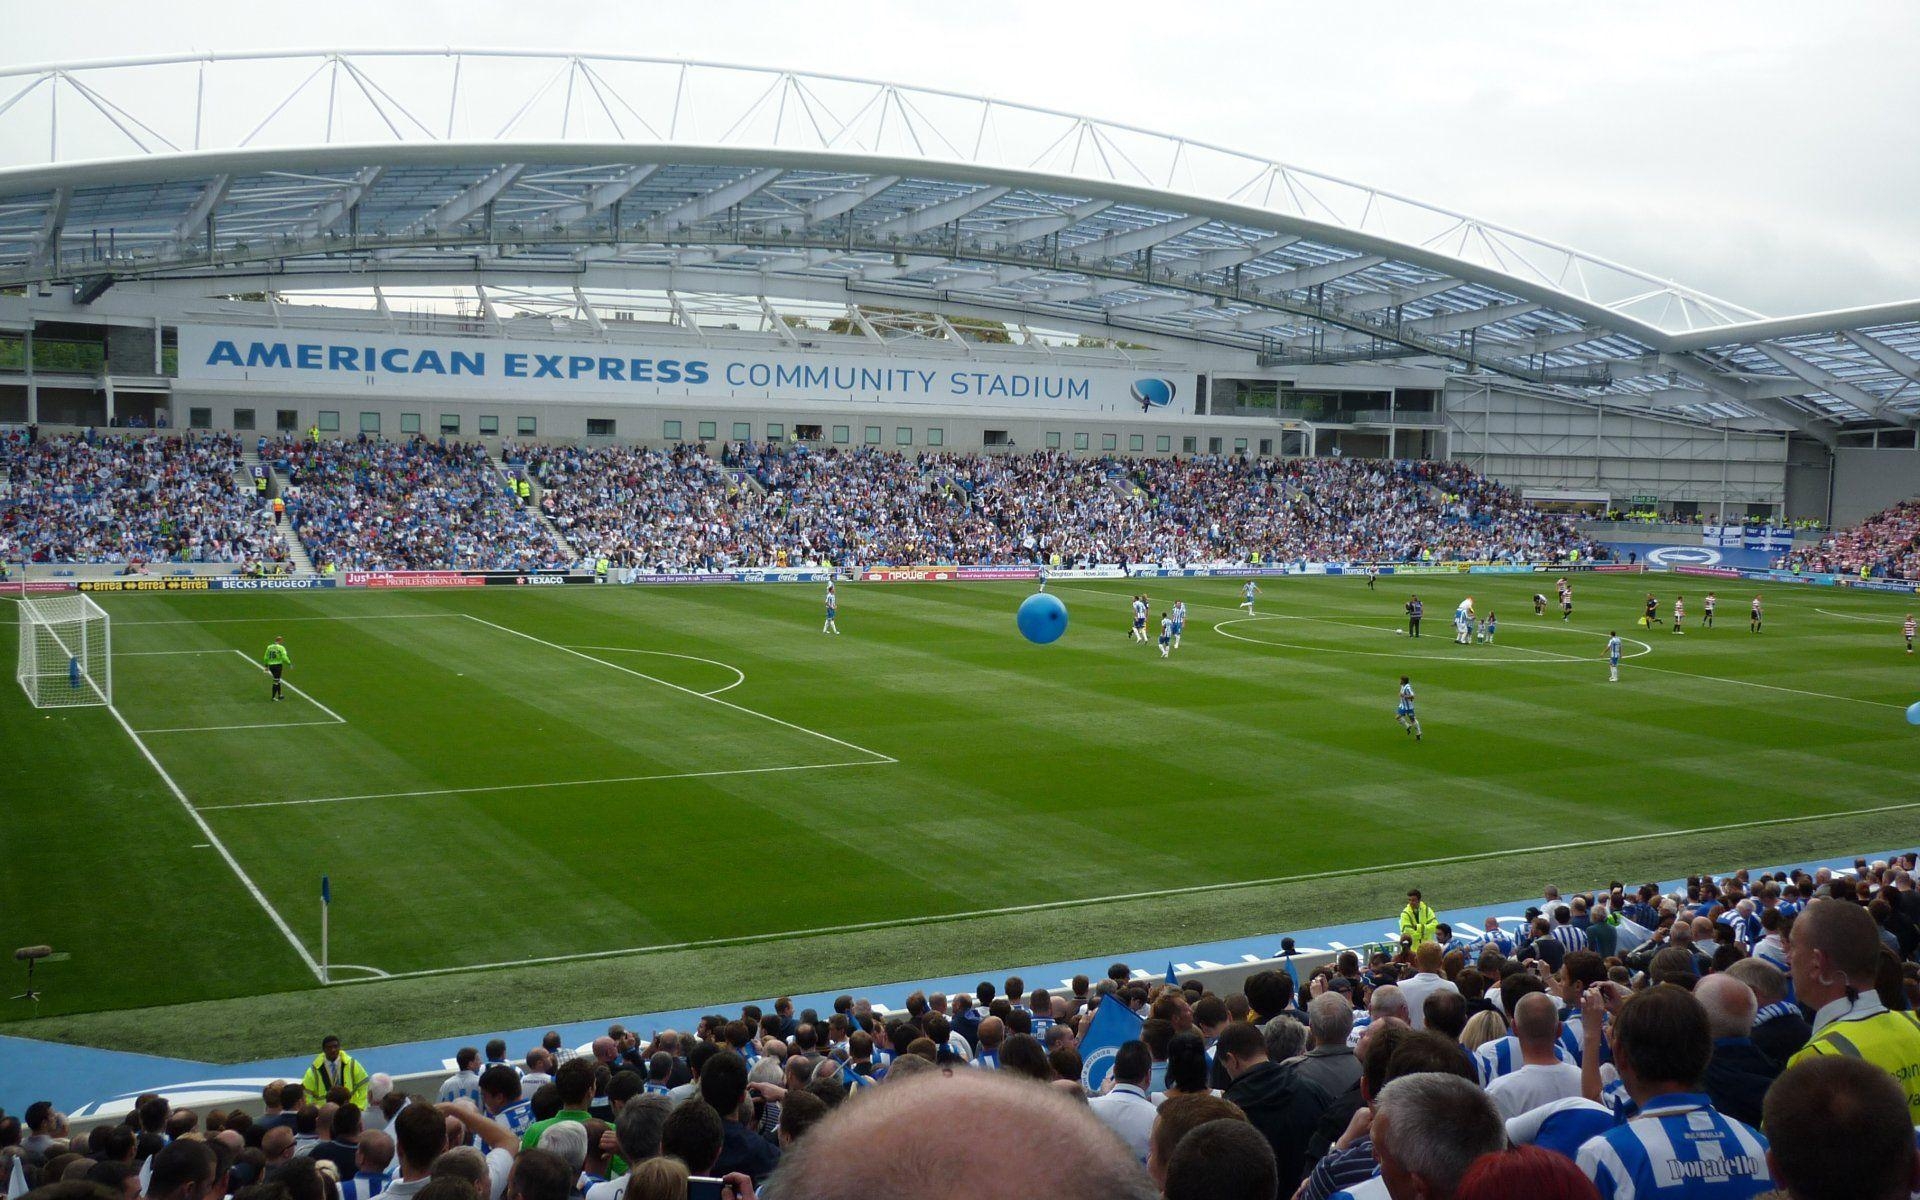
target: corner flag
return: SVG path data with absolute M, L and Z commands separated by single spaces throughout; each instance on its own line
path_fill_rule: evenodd
M 329 982 L 329 951 L 330 877 L 323 873 L 320 890 L 322 906 L 321 923 L 321 980 L 323 984 Z

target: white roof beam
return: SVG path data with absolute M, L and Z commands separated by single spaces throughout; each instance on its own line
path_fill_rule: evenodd
M 978 239 L 984 248 L 997 250 L 1050 236 L 1101 213 L 1114 206 L 1114 201 L 1096 200 L 1075 206 L 1060 214 L 1017 221 L 999 231 L 981 235 Z
M 1094 241 L 1071 247 L 1067 257 L 1082 262 L 1095 262 L 1131 254 L 1156 246 L 1207 224 L 1212 218 L 1203 216 L 1189 216 L 1131 231 L 1113 233 Z
M 547 214 L 551 221 L 562 224 L 596 214 L 609 208 L 629 194 L 662 168 L 657 164 L 647 164 L 629 168 L 617 178 L 597 185 L 580 201 L 558 207 Z
M 1841 336 L 1858 348 L 1866 352 L 1882 365 L 1912 382 L 1920 382 L 1920 362 L 1865 334 L 1852 330 L 1842 331 Z
M 44 218 L 34 240 L 31 255 L 31 265 L 35 268 L 42 268 L 56 261 L 58 257 L 59 245 L 71 204 L 71 190 L 65 186 L 55 189 L 49 201 Z
M 1251 295 L 1269 295 L 1306 289 L 1364 271 L 1387 261 L 1384 256 L 1365 255 L 1313 266 L 1305 266 L 1282 272 L 1252 281 L 1245 290 Z
M 603 334 L 605 330 L 604 322 L 586 296 L 582 288 L 576 284 L 572 289 L 577 308 L 589 324 L 596 334 Z
M 784 168 L 771 168 L 750 174 L 651 218 L 648 225 L 670 231 L 690 225 L 723 212 L 743 202 L 780 179 L 784 173 Z
M 231 174 L 221 174 L 209 180 L 199 196 L 177 224 L 172 235 L 171 252 L 177 253 L 191 239 L 204 229 L 208 220 L 227 196 L 231 186 Z
M 768 222 L 769 228 L 783 232 L 797 232 L 823 224 L 845 214 L 870 201 L 900 182 L 902 177 L 897 175 L 883 175 L 870 178 L 859 185 L 817 200 L 806 206 L 798 217 L 785 217 Z
M 1679 375 L 1692 380 L 1708 390 L 1755 410 L 1832 447 L 1837 444 L 1837 435 L 1831 424 L 1796 406 L 1769 396 L 1754 396 L 1743 382 L 1725 377 L 1687 354 L 1661 354 L 1658 361 Z
M 362 169 L 324 201 L 317 205 L 311 218 L 293 227 L 288 233 L 295 238 L 312 237 L 329 231 L 349 214 L 352 210 L 378 182 L 386 170 L 381 165 Z
M 1209 304 L 1209 299 L 1199 295 L 1182 295 L 1127 302 L 1109 307 L 1111 315 L 1131 318 L 1164 315 L 1183 312 Z
M 1464 285 L 1461 280 L 1448 277 L 1413 287 L 1397 289 L 1368 296 L 1361 296 L 1342 301 L 1342 306 L 1348 313 L 1362 313 L 1376 311 L 1419 301 L 1445 292 Z
M 1009 194 L 1013 189 L 1006 187 L 984 187 L 946 201 L 935 203 L 880 223 L 867 232 L 867 238 L 884 239 L 891 235 L 907 237 L 955 222 Z
M 477 181 L 437 208 L 421 221 L 421 228 L 428 232 L 438 233 L 481 211 L 511 186 L 527 169 L 527 164 L 517 163 L 502 166 Z
M 1508 304 L 1441 314 L 1402 322 L 1396 332 L 1442 336 L 1478 328 L 1539 310 L 1541 306 L 1531 302 L 1516 302 Z M 1332 348 L 1365 343 L 1372 340 L 1375 335 L 1354 331 L 1328 334 L 1320 343 L 1323 347 Z M 1389 331 L 1382 330 L 1382 336 L 1388 336 Z
M 1872 394 L 1817 367 L 1788 350 L 1773 343 L 1763 341 L 1754 343 L 1754 348 L 1806 384 L 1854 406 L 1870 417 L 1885 417 L 1894 415 L 1887 411 L 1883 402 Z

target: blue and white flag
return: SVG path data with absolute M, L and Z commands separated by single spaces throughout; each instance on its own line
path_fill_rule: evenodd
M 1111 1071 L 1119 1048 L 1129 1041 L 1139 1040 L 1144 1020 L 1132 1011 L 1116 996 L 1108 995 L 1095 1011 L 1094 1018 L 1078 1044 L 1083 1061 L 1081 1084 L 1090 1093 L 1098 1093 Z
M 24 1157 L 13 1157 L 6 1193 L 6 1200 L 14 1200 L 26 1194 L 30 1189 L 26 1183 L 27 1167 Z
M 321 885 L 321 897 L 323 905 L 330 905 L 330 881 L 329 876 L 323 874 Z

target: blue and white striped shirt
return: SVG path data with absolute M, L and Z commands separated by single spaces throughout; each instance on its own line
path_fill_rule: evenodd
M 1510 1035 L 1480 1046 L 1474 1053 L 1475 1061 L 1480 1073 L 1480 1080 L 1483 1087 L 1504 1076 L 1519 1070 L 1524 1063 L 1518 1037 Z M 1555 1049 L 1557 1060 L 1563 1062 L 1572 1061 L 1563 1042 L 1557 1043 Z
M 1767 1142 L 1757 1130 L 1714 1111 L 1705 1095 L 1679 1094 L 1660 1097 L 1629 1122 L 1582 1145 L 1576 1162 L 1606 1200 L 1693 1200 L 1742 1200 L 1771 1190 L 1772 1182 L 1766 1159 Z
M 1551 930 L 1551 936 L 1570 952 L 1588 949 L 1588 939 L 1584 930 L 1572 925 L 1556 925 Z

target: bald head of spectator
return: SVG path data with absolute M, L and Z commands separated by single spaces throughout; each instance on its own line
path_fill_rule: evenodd
M 1752 1031 L 1758 1005 L 1754 991 L 1740 980 L 1723 973 L 1715 973 L 1702 978 L 1694 988 L 1694 995 L 1706 1012 L 1710 1033 L 1715 1039 L 1747 1037 Z
M 1920 1190 L 1920 1164 L 1903 1088 L 1887 1072 L 1861 1059 L 1833 1056 L 1812 1058 L 1784 1072 L 1769 1089 L 1764 1104 L 1763 1130 L 1769 1141 L 1767 1159 L 1774 1177 L 1793 1200 L 1902 1200 Z
M 1513 1032 L 1520 1042 L 1524 1054 L 1545 1054 L 1551 1060 L 1559 1037 L 1559 1007 L 1555 1000 L 1545 992 L 1534 992 L 1521 997 L 1515 1009 L 1512 1026 Z
M 261 1146 L 267 1165 L 272 1166 L 284 1163 L 292 1158 L 296 1140 L 296 1136 L 292 1128 L 284 1125 L 277 1125 L 267 1130 L 262 1140 Z
M 1506 1145 L 1505 1125 L 1491 1098 L 1474 1082 L 1456 1075 L 1425 1072 L 1397 1078 L 1385 1085 L 1375 1103 L 1371 1130 L 1374 1152 L 1389 1193 L 1395 1200 L 1451 1200 L 1471 1164 L 1482 1155 L 1502 1151 Z
M 1188 1133 L 1201 1126 L 1216 1120 L 1246 1120 L 1244 1112 L 1236 1105 L 1210 1093 L 1204 1093 L 1171 1095 L 1158 1108 L 1150 1137 L 1146 1169 L 1155 1184 L 1164 1189 L 1168 1164 L 1175 1149 Z
M 356 1150 L 356 1169 L 362 1173 L 385 1174 L 392 1163 L 394 1154 L 394 1142 L 392 1137 L 384 1131 L 365 1131 L 359 1137 Z
M 1138 1164 L 1087 1107 L 1054 1090 L 1025 1080 L 1001 1079 L 998 1072 L 957 1072 L 952 1078 L 928 1077 L 889 1084 L 855 1104 L 844 1105 L 813 1129 L 782 1162 L 780 1200 L 825 1200 L 855 1196 L 886 1196 L 902 1200 L 932 1200 L 956 1195 L 991 1196 L 1042 1195 L 1058 1200 L 1147 1200 L 1155 1194 Z M 903 1141 L 892 1135 L 901 1128 L 918 1130 L 917 1136 Z M 885 1141 L 891 1153 L 870 1153 L 871 1147 Z
M 432 1180 L 455 1180 L 465 1185 L 469 1193 L 478 1200 L 486 1200 L 491 1190 L 491 1179 L 488 1164 L 480 1151 L 470 1146 L 460 1146 L 445 1151 L 434 1160 L 428 1177 Z
M 1369 1003 L 1369 1011 L 1373 1020 L 1377 1021 L 1383 1018 L 1393 1018 L 1411 1023 L 1409 1004 L 1403 991 L 1397 985 L 1387 984 L 1375 989 Z
M 1005 1023 L 998 1016 L 989 1016 L 980 1022 L 977 1032 L 980 1049 L 984 1052 L 992 1052 L 998 1050 L 1006 1035 Z
M 1759 1004 L 1764 1006 L 1785 1000 L 1787 995 L 1787 976 L 1775 966 L 1761 959 L 1750 957 L 1741 960 L 1728 968 L 1724 974 L 1745 984 L 1753 991 Z

